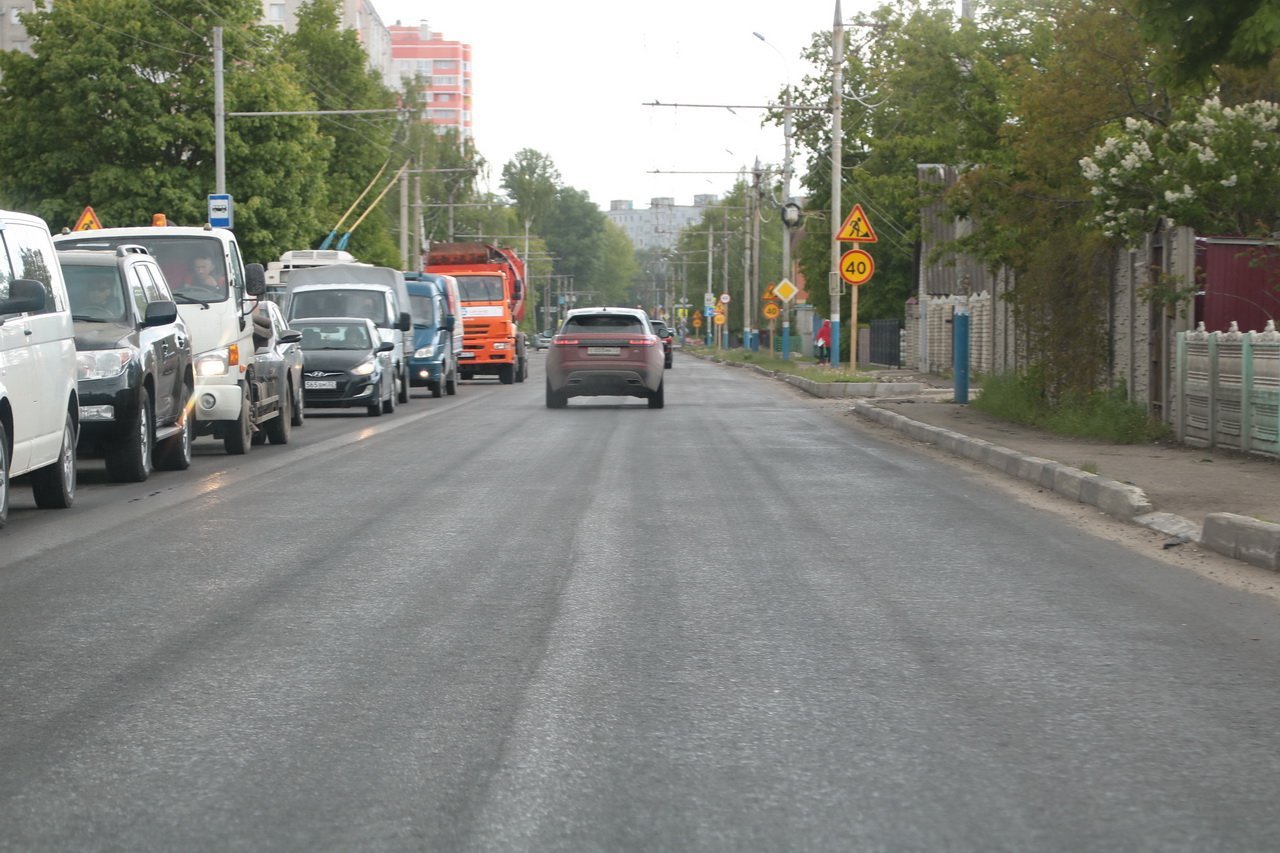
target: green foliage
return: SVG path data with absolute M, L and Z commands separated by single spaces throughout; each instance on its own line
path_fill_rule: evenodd
M 1126 444 L 1147 443 L 1169 439 L 1170 433 L 1168 425 L 1151 418 L 1142 406 L 1129 402 L 1122 387 L 1071 395 L 1053 403 L 1043 393 L 1044 380 L 1031 372 L 987 377 L 983 380 L 981 393 L 970 404 L 973 408 L 1003 420 L 1044 429 L 1062 435 Z
M 527 228 L 540 232 L 546 218 L 556 204 L 556 195 L 561 179 L 558 171 L 548 155 L 528 148 L 518 151 L 513 160 L 504 165 L 502 172 L 502 187 L 514 201 L 520 218 Z
M 1175 78 L 1182 81 L 1199 79 L 1209 75 L 1215 64 L 1226 63 L 1244 67 L 1266 65 L 1280 48 L 1280 10 L 1273 4 L 1249 0 L 1141 0 L 1140 5 L 1145 33 L 1169 52 L 1163 63 Z
M 1256 101 L 1235 107 L 1224 106 L 1216 96 L 1200 102 L 1184 103 L 1174 121 L 1166 125 L 1132 117 L 1079 162 L 1084 176 L 1090 182 L 1098 213 L 1096 219 L 1105 232 L 1136 246 L 1161 217 L 1194 228 L 1198 233 L 1268 235 L 1280 227 L 1280 204 L 1274 191 L 1280 175 L 1280 105 L 1269 101 Z

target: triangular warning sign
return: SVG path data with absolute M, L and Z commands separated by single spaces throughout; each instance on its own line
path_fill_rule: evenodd
M 83 211 L 72 230 L 75 231 L 94 230 L 101 229 L 102 226 L 91 206 L 86 206 Z
M 845 220 L 836 238 L 841 241 L 875 243 L 877 239 L 875 233 L 860 204 L 855 204 L 851 212 Z

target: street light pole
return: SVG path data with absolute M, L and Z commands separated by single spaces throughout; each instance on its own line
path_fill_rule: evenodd
M 836 0 L 832 37 L 832 113 L 831 142 L 831 214 L 829 222 L 831 230 L 831 265 L 829 273 L 829 285 L 831 300 L 831 350 L 830 363 L 833 367 L 839 364 L 840 352 L 840 294 L 841 280 L 839 269 L 841 254 L 841 242 L 838 237 L 841 223 L 843 219 L 841 210 L 842 160 L 842 81 L 844 34 L 840 0 Z
M 785 55 L 759 32 L 753 32 L 754 36 L 775 51 L 783 61 L 786 78 L 786 86 L 784 90 L 784 153 L 782 214 L 780 218 L 782 222 L 782 259 L 783 273 L 782 278 L 789 281 L 793 276 L 791 257 L 791 242 L 792 230 L 798 223 L 798 218 L 793 218 L 798 211 L 791 207 L 792 151 L 792 84 L 790 64 Z M 782 315 L 782 360 L 789 360 L 790 346 L 790 330 L 791 302 L 787 299 Z

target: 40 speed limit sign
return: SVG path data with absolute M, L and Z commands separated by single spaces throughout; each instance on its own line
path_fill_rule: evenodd
M 873 258 L 866 252 L 860 249 L 856 249 L 845 252 L 840 258 L 840 275 L 845 282 L 853 286 L 858 286 L 865 283 L 871 279 L 875 267 Z

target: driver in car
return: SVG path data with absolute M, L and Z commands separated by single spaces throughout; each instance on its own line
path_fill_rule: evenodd
M 213 259 L 207 256 L 198 256 L 192 260 L 192 268 L 191 285 L 218 290 L 221 286 L 215 273 L 215 267 Z

